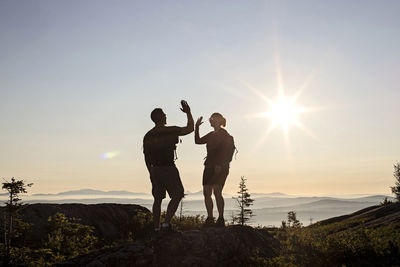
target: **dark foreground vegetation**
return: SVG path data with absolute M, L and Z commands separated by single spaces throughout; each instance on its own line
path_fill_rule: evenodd
M 268 228 L 234 225 L 223 228 L 201 228 L 205 218 L 198 216 L 178 216 L 173 219 L 173 224 L 179 232 L 152 234 L 151 213 L 146 209 L 137 205 L 107 204 L 90 205 L 78 204 L 36 204 L 25 206 L 20 211 L 20 216 L 15 219 L 9 259 L 8 263 L 12 266 L 86 266 L 91 264 L 95 266 L 270 266 L 400 266 L 400 203 L 388 203 L 371 207 L 349 215 L 333 218 L 304 227 L 296 221 L 295 214 L 290 214 L 290 219 L 279 228 Z M 1 259 L 4 264 L 4 243 L 1 243 Z M 4 206 L 0 212 L 4 213 Z
M 131 241 L 143 238 L 150 230 L 148 222 L 152 214 L 145 208 L 137 205 L 107 204 L 87 205 L 81 204 L 34 204 L 22 206 L 12 218 L 13 223 L 11 232 L 11 246 L 8 253 L 4 241 L 0 244 L 0 259 L 3 266 L 50 266 L 54 264 L 89 252 L 98 249 L 113 246 L 121 242 Z M 4 219 L 7 213 L 7 207 L 0 207 L 2 230 L 5 226 Z
M 312 225 L 307 227 L 295 227 L 275 229 L 269 229 L 280 242 L 279 256 L 270 258 L 255 257 L 254 265 L 263 266 L 263 265 L 272 266 L 400 266 L 400 203 L 389 203 L 385 205 L 371 207 L 349 215 L 329 219 Z

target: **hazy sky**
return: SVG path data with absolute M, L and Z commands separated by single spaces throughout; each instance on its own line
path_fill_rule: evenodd
M 179 100 L 186 99 L 192 107 L 194 117 L 205 116 L 206 120 L 201 129 L 202 135 L 211 130 L 206 118 L 216 110 L 227 117 L 227 130 L 234 136 L 239 152 L 232 164 L 225 191 L 235 192 L 242 174 L 247 177 L 250 192 L 280 192 L 309 195 L 363 193 L 390 193 L 389 186 L 394 185 L 393 164 L 400 160 L 399 120 L 400 78 L 400 1 L 394 1 L 100 1 L 13 1 L 1 0 L 0 9 L 0 178 L 14 177 L 35 183 L 30 192 L 57 192 L 82 188 L 150 192 L 151 187 L 142 152 L 142 137 L 153 125 L 149 117 L 152 108 L 161 107 L 166 112 L 169 125 L 185 126 L 186 117 L 179 109 Z M 308 131 L 291 124 L 286 139 L 281 127 L 275 127 L 265 138 L 265 133 L 271 124 L 271 119 L 254 117 L 270 108 L 261 95 L 273 100 L 277 97 L 280 83 L 288 98 L 303 88 L 296 102 L 299 106 L 315 108 L 313 112 L 299 114 L 298 119 Z M 192 134 L 179 143 L 177 164 L 186 190 L 200 191 L 205 146 L 194 145 Z M 106 152 L 115 152 L 108 158 L 101 157 Z

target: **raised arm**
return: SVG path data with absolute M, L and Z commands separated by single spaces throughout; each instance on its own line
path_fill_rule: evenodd
M 182 99 L 181 104 L 181 111 L 187 114 L 187 124 L 185 127 L 181 127 L 181 129 L 179 135 L 181 136 L 189 134 L 194 131 L 194 121 L 191 112 L 190 107 L 186 101 Z
M 206 143 L 208 138 L 208 134 L 202 137 L 200 137 L 199 130 L 200 125 L 204 122 L 202 121 L 203 117 L 199 117 L 196 122 L 195 127 L 195 144 L 204 144 Z

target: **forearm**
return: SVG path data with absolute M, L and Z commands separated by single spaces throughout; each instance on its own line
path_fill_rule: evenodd
M 194 120 L 192 115 L 190 111 L 188 114 L 187 112 L 187 125 L 186 127 L 191 130 L 191 133 L 194 129 Z
M 195 129 L 195 134 L 194 132 L 195 140 L 195 144 L 200 144 L 200 139 L 199 130 L 199 126 L 196 126 Z
M 187 118 L 187 124 L 186 126 L 182 128 L 181 135 L 186 135 L 192 132 L 193 132 L 194 128 L 194 121 L 191 113 L 189 111 L 187 114 L 186 112 Z

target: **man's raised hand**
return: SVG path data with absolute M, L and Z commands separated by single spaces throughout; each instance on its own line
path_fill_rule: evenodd
M 203 122 L 202 119 L 204 118 L 202 116 L 198 118 L 195 125 L 197 129 Z
M 185 113 L 189 113 L 191 112 L 190 107 L 186 101 L 185 100 L 181 100 L 181 104 L 182 108 L 181 106 L 180 110 Z

